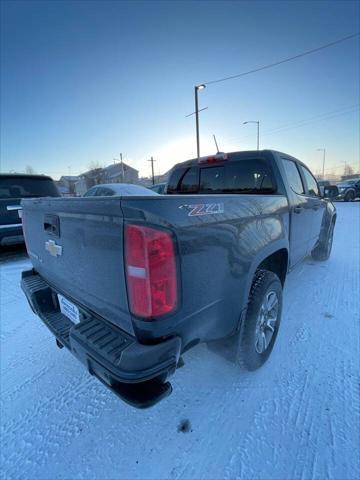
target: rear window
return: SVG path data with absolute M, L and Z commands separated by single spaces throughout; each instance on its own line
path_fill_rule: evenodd
M 176 193 L 181 194 L 200 193 L 204 194 L 209 193 L 250 194 L 268 194 L 275 193 L 277 189 L 275 181 L 270 164 L 266 159 L 260 158 L 250 158 L 236 161 L 230 161 L 220 165 L 205 166 L 200 168 L 196 165 L 191 167 L 182 167 L 174 170 L 171 174 L 167 188 L 167 194 Z
M 182 193 L 188 193 L 188 194 L 197 192 L 199 183 L 199 168 L 197 167 L 192 167 L 187 170 L 187 171 L 181 180 L 180 184 L 179 185 L 179 192 Z
M 28 198 L 35 197 L 60 196 L 60 195 L 53 181 L 47 178 L 34 178 L 16 177 L 12 178 L 10 177 L 1 178 L 0 176 L 0 198 L 3 199 Z
M 265 159 L 245 159 L 247 160 L 233 161 L 221 166 L 208 167 L 201 169 L 200 178 L 200 186 L 199 193 L 216 193 L 243 194 L 259 194 L 274 193 L 277 189 L 270 165 Z
M 167 187 L 167 193 L 169 194 L 174 193 L 178 193 L 178 190 L 179 184 L 187 169 L 186 167 L 181 167 L 179 168 L 175 168 L 172 172 L 169 179 Z

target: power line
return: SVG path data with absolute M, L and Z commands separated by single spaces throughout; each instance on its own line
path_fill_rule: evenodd
M 343 37 L 330 43 L 321 46 L 301 53 L 270 64 L 265 65 L 242 73 L 214 80 L 206 82 L 203 82 L 203 84 L 208 85 L 218 83 L 229 80 L 242 77 L 260 71 L 271 68 L 290 61 L 300 58 L 313 53 L 317 52 L 353 38 L 360 35 L 360 32 Z
M 307 125 L 319 121 L 327 120 L 335 117 L 354 112 L 359 109 L 359 104 L 354 104 L 354 105 L 335 110 L 314 116 L 298 121 L 285 124 L 264 132 L 262 136 L 270 135 L 274 133 L 280 133 L 278 132 L 299 128 Z M 242 137 L 235 137 L 226 138 L 227 142 L 230 142 L 234 140 L 243 140 L 251 137 L 251 135 L 247 135 Z
M 279 133 L 285 131 L 302 127 L 316 122 L 330 119 L 350 113 L 356 112 L 359 108 L 360 107 L 353 107 L 352 109 L 335 114 L 324 116 L 321 118 L 316 119 L 307 121 L 299 122 L 295 125 L 290 127 L 280 127 L 264 133 L 263 135 L 270 135 L 275 133 Z

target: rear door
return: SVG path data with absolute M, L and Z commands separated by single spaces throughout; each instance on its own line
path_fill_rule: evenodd
M 281 158 L 282 162 L 289 187 L 290 215 L 290 266 L 293 266 L 301 260 L 307 255 L 309 242 L 312 234 L 312 218 L 311 203 L 306 195 L 306 191 L 303 179 L 300 174 L 298 166 L 296 162 L 287 158 Z
M 300 169 L 302 173 L 304 180 L 306 190 L 306 194 L 307 202 L 310 206 L 311 216 L 311 234 L 309 240 L 309 251 L 311 251 L 314 247 L 319 238 L 322 222 L 324 215 L 326 203 L 321 197 L 319 188 L 316 180 L 309 170 L 304 165 L 300 164 Z

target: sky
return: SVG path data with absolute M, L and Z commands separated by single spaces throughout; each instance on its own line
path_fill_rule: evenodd
M 83 173 L 92 164 L 109 165 L 123 153 L 124 161 L 140 171 L 140 175 L 151 175 L 150 156 L 155 158 L 155 173 L 164 173 L 176 163 L 196 156 L 195 117 L 185 117 L 194 111 L 194 85 L 250 70 L 314 48 L 360 31 L 360 3 L 356 1 L 255 1 L 251 2 L 203 1 L 131 1 L 3 1 L 1 5 L 1 171 L 24 171 L 29 165 L 37 172 L 51 175 L 56 179 L 63 175 Z M 285 152 L 301 159 L 315 172 L 322 172 L 322 153 L 318 148 L 326 148 L 326 173 L 342 173 L 345 163 L 359 167 L 359 36 L 332 47 L 285 64 L 240 78 L 209 85 L 199 93 L 200 108 L 209 107 L 200 113 L 201 155 L 212 154 L 215 150 L 212 135 L 216 135 L 220 150 L 229 151 L 256 149 L 256 124 L 242 124 L 249 120 L 260 120 L 260 148 L 271 148 Z

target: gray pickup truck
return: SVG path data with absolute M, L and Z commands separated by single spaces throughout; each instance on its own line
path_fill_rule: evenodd
M 237 344 L 237 360 L 245 369 L 255 370 L 265 362 L 271 353 L 280 326 L 283 287 L 288 272 L 309 253 L 317 260 L 325 260 L 330 256 L 336 213 L 333 203 L 321 197 L 316 180 L 305 165 L 291 156 L 276 151 L 265 150 L 213 155 L 175 165 L 170 175 L 165 195 L 42 199 L 23 200 L 23 225 L 28 253 L 34 268 L 22 274 L 22 287 L 33 310 L 53 333 L 60 348 L 65 346 L 85 365 L 89 372 L 129 404 L 143 408 L 153 405 L 168 395 L 172 389 L 168 379 L 183 363 L 183 353 L 200 343 L 232 337 Z
M 42 175 L 26 174 L 0 174 L 0 248 L 25 242 L 24 241 L 21 220 L 21 208 L 20 203 L 23 198 L 46 197 L 44 196 L 59 197 L 60 195 L 55 183 L 50 177 Z

